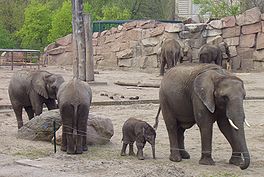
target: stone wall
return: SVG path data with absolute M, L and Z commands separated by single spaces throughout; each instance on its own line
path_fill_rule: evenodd
M 200 47 L 206 43 L 211 43 L 215 44 L 224 41 L 228 44 L 231 54 L 232 69 L 237 70 L 242 70 L 263 69 L 264 53 L 264 14 L 262 14 L 258 8 L 253 8 L 240 15 L 227 17 L 220 20 L 214 20 L 204 24 L 179 24 L 163 23 L 151 20 L 141 21 L 134 21 L 100 33 L 96 32 L 93 35 L 93 47 L 94 59 L 96 67 L 124 67 L 140 69 L 153 68 L 159 67 L 159 55 L 162 42 L 165 38 L 173 38 L 179 41 L 185 54 L 189 56 L 192 55 L 194 63 L 198 61 L 198 52 Z M 71 51 L 68 46 L 70 42 L 62 42 L 64 39 L 60 39 L 56 43 L 51 45 L 58 47 L 47 47 L 45 54 L 46 53 L 49 59 L 53 61 L 61 55 L 65 58 L 66 53 Z M 66 36 L 66 41 L 69 41 L 69 36 Z M 66 59 L 71 61 L 71 57 Z

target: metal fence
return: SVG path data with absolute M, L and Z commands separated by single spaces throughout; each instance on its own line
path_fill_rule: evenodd
M 133 20 L 106 20 L 102 21 L 94 21 L 93 24 L 93 32 L 102 32 L 102 31 L 111 29 L 113 27 L 118 27 L 116 26 L 121 25 L 128 22 L 135 21 Z M 165 23 L 182 23 L 182 21 L 165 20 L 155 20 L 157 21 Z

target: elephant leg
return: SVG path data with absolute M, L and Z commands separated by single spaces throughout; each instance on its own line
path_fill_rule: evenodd
M 56 103 L 55 99 L 48 99 L 45 103 L 46 107 L 47 105 L 48 110 L 57 109 L 58 107 Z
M 163 116 L 166 126 L 168 133 L 170 144 L 170 156 L 169 158 L 171 161 L 178 162 L 182 160 L 182 158 L 179 151 L 177 129 L 177 121 L 173 114 L 170 110 L 168 106 L 166 105 L 161 105 L 162 107 L 162 112 Z
M 125 156 L 126 154 L 126 149 L 128 144 L 124 143 L 123 144 L 121 152 L 121 156 Z
M 143 151 L 144 146 L 145 144 L 141 142 L 136 142 L 137 150 L 137 156 L 139 160 L 144 160 Z
M 13 107 L 17 121 L 18 127 L 19 130 L 23 125 L 22 114 L 22 106 L 13 106 Z
M 232 128 L 229 123 L 227 118 L 224 118 L 223 120 L 222 116 L 220 120 L 220 117 L 217 121 L 218 126 L 220 130 L 226 138 L 231 146 L 232 148 L 232 155 L 229 161 L 230 164 L 233 164 L 239 166 L 243 161 L 241 154 L 240 152 L 239 154 L 239 149 L 234 145 L 235 141 L 232 135 Z
M 208 122 L 201 125 L 199 126 L 201 135 L 202 149 L 202 153 L 200 161 L 199 159 L 199 164 L 208 165 L 214 165 L 215 163 L 212 158 L 211 154 L 212 150 L 212 132 L 213 124 Z
M 29 118 L 30 121 L 34 116 L 34 111 L 32 107 L 30 106 L 26 107 L 25 106 L 25 111 L 26 111 Z
M 43 109 L 43 105 L 42 104 L 38 104 L 34 107 L 36 108 L 33 108 L 35 113 L 35 115 L 40 115 L 41 114 Z
M 66 137 L 67 131 L 70 131 L 69 128 L 64 128 L 66 127 L 62 126 L 62 138 L 61 151 L 67 151 L 67 138 Z
M 135 154 L 133 148 L 133 143 L 130 143 L 129 146 L 129 155 L 131 156 L 135 156 Z
M 82 154 L 83 152 L 83 142 L 82 144 L 83 139 L 83 135 L 79 133 L 81 132 L 77 131 L 76 140 L 76 154 Z
M 184 141 L 184 135 L 185 129 L 181 127 L 179 127 L 178 130 L 178 140 L 180 152 L 180 154 L 183 160 L 184 159 L 190 159 L 190 157 L 189 153 L 185 150 Z
M 75 147 L 74 149 L 75 145 L 75 142 L 73 136 L 74 136 L 71 130 L 71 133 L 67 133 L 66 135 L 67 147 L 67 154 L 74 154 L 75 152 Z
M 160 72 L 160 76 L 163 76 L 165 71 L 166 59 L 162 57 L 161 60 Z

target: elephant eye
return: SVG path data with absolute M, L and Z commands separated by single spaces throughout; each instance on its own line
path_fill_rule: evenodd
M 52 85 L 54 86 L 51 86 L 52 89 L 56 89 L 56 86 Z
M 224 101 L 228 101 L 228 96 L 225 95 L 223 96 L 222 97 Z

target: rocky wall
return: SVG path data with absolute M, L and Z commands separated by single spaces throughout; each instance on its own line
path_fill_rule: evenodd
M 100 33 L 97 32 L 93 33 L 93 49 L 94 59 L 96 67 L 106 67 L 110 68 L 117 67 L 125 67 L 138 69 L 155 68 L 159 67 L 159 55 L 162 41 L 167 38 L 172 38 L 177 39 L 180 43 L 186 56 L 192 56 L 194 62 L 198 62 L 198 53 L 201 46 L 206 43 L 211 43 L 215 44 L 224 41 L 228 44 L 231 54 L 231 62 L 233 70 L 242 70 L 263 69 L 264 53 L 264 16 L 258 8 L 253 8 L 240 15 L 226 17 L 220 20 L 213 20 L 208 23 L 190 24 L 181 24 L 163 23 L 152 20 L 130 22 Z M 72 63 L 71 40 L 71 34 L 46 47 L 45 53 L 49 63 Z M 63 58 L 68 62 L 59 62 Z

